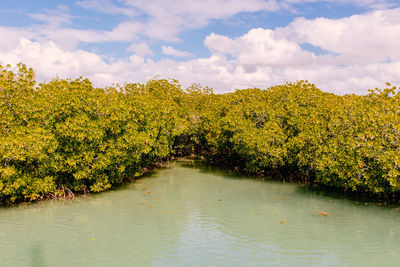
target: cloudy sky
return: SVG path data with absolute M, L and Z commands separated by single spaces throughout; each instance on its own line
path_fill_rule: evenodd
M 385 87 L 385 81 L 400 86 L 400 0 L 394 0 L 223 0 L 45 0 L 0 0 L 0 63 L 13 65 L 22 62 L 35 69 L 37 80 L 48 81 L 55 77 L 66 78 L 87 77 L 97 86 L 108 86 L 114 83 L 143 82 L 155 77 L 175 78 L 185 87 L 195 83 L 211 87 L 218 93 L 253 87 L 265 88 L 290 81 L 309 80 L 323 90 L 340 94 L 349 93 L 364 94 L 369 88 Z

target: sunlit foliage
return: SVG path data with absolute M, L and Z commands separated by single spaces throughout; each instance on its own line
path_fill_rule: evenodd
M 185 90 L 174 80 L 155 79 L 143 84 L 129 84 L 102 89 L 93 87 L 88 79 L 66 80 L 56 79 L 44 84 L 36 84 L 32 70 L 20 64 L 14 69 L 10 66 L 0 66 L 0 202 L 6 203 L 35 200 L 47 197 L 60 197 L 77 193 L 99 192 L 141 175 L 146 167 L 170 156 L 196 154 L 204 156 L 210 160 L 249 174 L 264 175 L 274 173 L 285 179 L 296 179 L 353 191 L 369 192 L 375 194 L 392 194 L 400 191 L 400 95 L 396 87 L 372 91 L 366 96 L 351 95 L 339 96 L 323 92 L 310 83 L 303 81 L 272 87 L 265 90 L 255 89 L 240 90 L 222 95 L 213 94 L 211 89 L 195 85 Z
M 123 87 L 100 89 L 94 88 L 87 79 L 67 80 L 54 80 L 45 84 L 35 85 L 32 70 L 20 64 L 19 69 L 14 71 L 9 67 L 1 67 L 0 90 L 0 110 L 1 114 L 0 127 L 0 197 L 3 202 L 27 201 L 50 196 L 56 197 L 77 192 L 98 192 L 108 189 L 113 185 L 122 183 L 124 179 L 131 179 L 141 174 L 144 168 L 173 153 L 172 147 L 175 137 L 185 131 L 186 115 L 181 104 L 183 92 L 177 83 L 164 80 L 153 80 L 144 85 L 140 84 L 128 84 Z

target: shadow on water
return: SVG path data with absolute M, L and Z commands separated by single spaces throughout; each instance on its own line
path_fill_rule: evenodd
M 106 191 L 117 191 L 128 188 L 131 185 L 136 182 L 140 182 L 140 180 L 145 179 L 152 178 L 156 178 L 160 171 L 165 170 L 170 168 L 170 165 L 169 167 L 167 163 L 165 166 L 157 167 L 150 170 L 149 170 L 143 174 L 131 180 L 129 180 L 121 184 L 118 184 L 114 186 L 108 190 Z M 97 194 L 101 194 L 105 192 L 98 192 L 100 193 L 95 193 Z M 91 193 L 94 195 L 96 194 Z
M 34 244 L 33 244 L 30 250 L 30 265 L 28 266 L 35 267 L 42 267 L 46 266 L 43 253 L 42 245 L 40 243 L 36 243 Z
M 351 202 L 358 205 L 359 204 L 375 206 L 380 206 L 386 208 L 394 209 L 395 208 L 399 209 L 400 207 L 398 196 L 378 196 L 364 192 L 350 191 L 322 185 L 310 184 L 312 185 L 298 185 L 298 192 L 309 196 L 322 197 L 327 197 L 333 199 L 343 200 Z
M 219 167 L 213 165 L 199 159 L 180 159 L 176 162 L 182 167 L 187 168 L 197 169 L 201 172 L 205 173 L 221 175 L 229 179 L 251 179 L 259 181 L 296 185 L 297 192 L 305 196 L 314 197 L 321 197 L 339 200 L 349 201 L 355 204 L 372 205 L 381 206 L 387 208 L 396 208 L 400 209 L 400 204 L 399 200 L 393 199 L 382 198 L 369 194 L 357 192 L 347 191 L 340 189 L 322 185 L 312 184 L 303 184 L 297 181 L 283 181 L 277 177 L 260 177 L 242 174 L 238 173 L 233 170 Z
M 178 160 L 177 163 L 181 167 L 194 169 L 198 169 L 200 172 L 205 173 L 221 175 L 227 178 L 234 179 L 260 179 L 257 177 L 253 177 L 240 174 L 232 170 L 219 167 L 215 166 L 216 165 L 209 164 L 202 160 L 198 159 L 188 159 L 184 158 Z
M 166 170 L 171 168 L 171 163 L 172 161 L 168 161 L 162 164 L 155 165 L 146 170 L 143 174 L 137 177 L 132 179 L 128 179 L 124 180 L 121 184 L 116 184 L 106 191 L 98 192 L 91 192 L 90 194 L 86 194 L 82 193 L 82 194 L 77 193 L 73 198 L 48 198 L 40 199 L 36 201 L 28 202 L 20 202 L 8 204 L 2 203 L 0 201 L 0 210 L 12 209 L 16 207 L 28 207 L 44 205 L 48 204 L 48 202 L 65 203 L 70 203 L 77 199 L 82 199 L 103 194 L 107 192 L 117 191 L 122 190 L 127 188 L 134 183 L 139 181 L 143 179 L 152 178 L 156 178 L 160 171 Z

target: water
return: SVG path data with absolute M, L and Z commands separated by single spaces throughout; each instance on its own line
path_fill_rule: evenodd
M 0 209 L 0 266 L 227 266 L 400 266 L 400 209 L 361 203 L 325 195 L 296 185 L 233 176 L 216 170 L 209 170 L 191 166 L 186 162 L 180 162 L 118 190 L 68 201 L 49 201 L 31 205 Z M 327 212 L 330 216 L 322 216 L 320 212 Z

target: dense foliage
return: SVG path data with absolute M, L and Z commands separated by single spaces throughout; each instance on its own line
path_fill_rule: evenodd
M 33 71 L 20 64 L 17 69 L 0 65 L 0 203 L 37 200 L 46 197 L 59 197 L 76 193 L 99 192 L 138 176 L 149 166 L 172 155 L 200 154 L 215 162 L 230 166 L 236 170 L 258 175 L 273 174 L 348 190 L 385 195 L 397 194 L 400 190 L 400 94 L 395 86 L 382 90 L 377 89 L 364 96 L 352 95 L 339 96 L 323 92 L 310 83 L 303 81 L 272 87 L 266 90 L 250 89 L 219 95 L 213 94 L 211 89 L 195 85 L 183 91 L 177 81 L 152 80 L 144 84 L 129 84 L 102 89 L 94 88 L 88 79 L 66 80 L 57 79 L 44 84 L 36 84 Z
M 8 67 L 1 67 L 0 86 L 0 197 L 3 202 L 27 201 L 49 196 L 61 196 L 75 192 L 97 192 L 105 190 L 128 179 L 140 175 L 144 168 L 173 153 L 172 148 L 175 137 L 185 130 L 185 109 L 181 103 L 183 92 L 177 83 L 164 80 L 151 80 L 146 85 L 138 84 L 129 84 L 124 87 L 101 89 L 94 88 L 87 79 L 67 80 L 54 80 L 46 84 L 35 85 L 32 70 L 20 65 L 18 71 L 13 71 Z
M 364 96 L 351 95 L 339 96 L 323 92 L 306 82 L 301 81 L 271 88 L 266 90 L 250 89 L 215 97 L 218 103 L 207 117 L 212 119 L 205 124 L 206 139 L 217 160 L 228 157 L 230 164 L 235 164 L 237 168 L 253 174 L 276 173 L 286 179 L 293 175 L 304 181 L 355 191 L 391 195 L 400 191 L 400 96 L 395 86 L 381 91 L 377 89 Z

